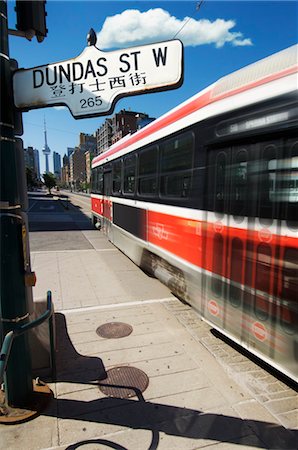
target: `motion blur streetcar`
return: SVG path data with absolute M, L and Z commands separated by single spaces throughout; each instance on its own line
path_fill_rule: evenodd
M 202 318 L 226 336 L 293 380 L 298 383 L 298 152 L 298 109 L 297 44 L 222 78 L 190 99 L 135 133 L 123 138 L 92 161 L 92 219 L 95 226 L 101 227 L 111 241 L 135 263 L 158 278 L 170 288 L 173 293 L 190 304 Z

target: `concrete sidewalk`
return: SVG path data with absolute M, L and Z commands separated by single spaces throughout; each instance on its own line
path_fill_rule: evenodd
M 33 296 L 42 296 L 47 289 L 52 289 L 56 312 L 57 348 L 57 380 L 50 385 L 55 397 L 42 415 L 30 422 L 12 426 L 0 426 L 1 448 L 15 450 L 34 449 L 93 449 L 166 450 L 254 448 L 297 449 L 297 393 L 212 334 L 209 326 L 200 320 L 193 310 L 173 297 L 167 288 L 141 271 L 98 232 L 86 230 L 80 235 L 79 248 L 54 251 L 45 250 L 32 253 L 33 267 L 39 279 Z M 137 396 L 125 398 L 116 395 L 109 397 L 100 390 L 98 384 L 112 368 L 128 367 L 141 370 L 148 376 L 149 385 L 142 393 L 137 390 Z M 109 339 L 101 337 L 96 333 L 98 326 L 119 322 L 132 326 L 132 333 L 126 337 Z

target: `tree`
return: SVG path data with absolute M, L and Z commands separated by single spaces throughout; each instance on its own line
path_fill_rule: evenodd
M 27 189 L 30 190 L 38 185 L 37 180 L 36 174 L 31 168 L 27 167 L 26 168 L 26 173 Z
M 53 173 L 49 172 L 50 173 L 44 173 L 43 176 L 44 183 L 47 188 L 49 192 L 50 195 L 51 193 L 51 189 L 56 186 L 57 181 L 56 180 L 55 175 L 54 177 Z

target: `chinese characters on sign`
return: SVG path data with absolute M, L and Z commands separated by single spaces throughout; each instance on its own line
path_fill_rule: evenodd
M 124 96 L 155 90 L 173 89 L 181 84 L 183 72 L 182 63 L 182 54 L 183 50 L 181 42 L 176 40 L 110 52 L 102 52 L 94 46 L 88 47 L 75 59 L 33 68 L 16 71 L 14 75 L 14 92 L 15 104 L 18 108 L 25 109 L 35 108 L 53 105 L 67 105 L 74 117 L 79 118 L 102 115 L 112 112 L 117 99 Z

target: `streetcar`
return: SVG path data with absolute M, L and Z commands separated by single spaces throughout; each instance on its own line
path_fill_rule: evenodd
M 203 320 L 247 350 L 294 381 L 298 381 L 298 114 L 297 44 L 222 78 L 180 105 L 133 134 L 127 136 L 93 159 L 91 199 L 92 219 L 95 226 L 102 229 L 113 243 L 135 263 L 158 278 L 170 288 L 172 292 L 192 306 Z

